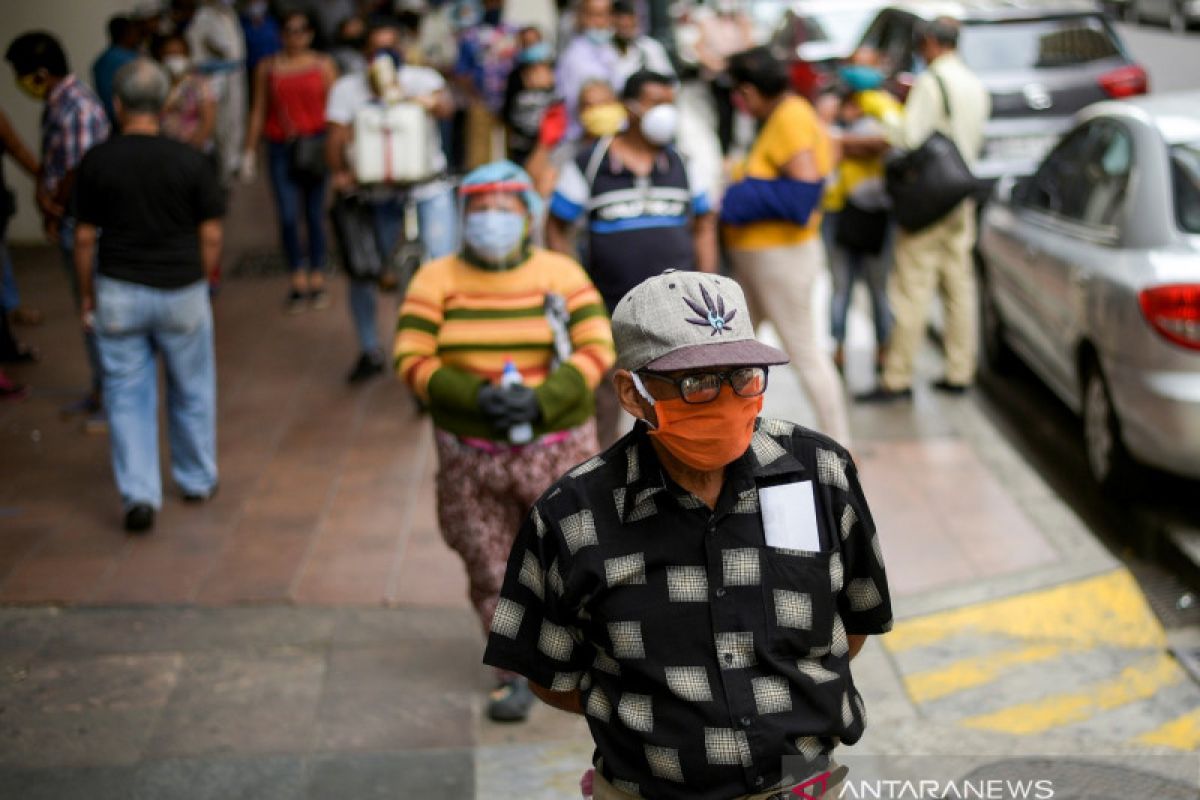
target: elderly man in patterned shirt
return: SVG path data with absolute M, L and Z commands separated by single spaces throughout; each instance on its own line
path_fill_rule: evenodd
M 854 464 L 840 444 L 796 424 L 759 417 L 769 366 L 787 363 L 785 354 L 755 340 L 743 294 L 735 282 L 715 275 L 668 271 L 633 288 L 616 307 L 612 320 L 618 370 L 614 379 L 623 407 L 640 420 L 632 432 L 606 451 L 573 469 L 543 494 L 514 542 L 484 661 L 526 675 L 537 696 L 554 707 L 585 715 L 596 744 L 594 795 L 597 800 L 644 797 L 701 800 L 790 797 L 798 784 L 808 796 L 833 796 L 840 771 L 830 759 L 836 745 L 856 743 L 865 728 L 864 705 L 851 677 L 850 662 L 870 635 L 889 631 L 893 618 L 879 542 Z

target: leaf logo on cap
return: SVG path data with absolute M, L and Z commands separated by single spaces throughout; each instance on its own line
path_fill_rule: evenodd
M 683 299 L 690 309 L 700 316 L 684 318 L 688 323 L 704 327 L 712 327 L 711 337 L 732 330 L 730 323 L 737 314 L 737 309 L 731 309 L 726 313 L 724 301 L 721 295 L 716 293 L 716 302 L 701 283 L 700 291 L 704 303 L 704 307 L 685 296 Z

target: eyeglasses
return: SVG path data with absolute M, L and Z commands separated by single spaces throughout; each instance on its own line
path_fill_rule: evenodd
M 719 395 L 723 384 L 728 383 L 736 395 L 743 397 L 756 397 L 765 393 L 768 381 L 768 371 L 764 366 L 741 367 L 727 372 L 713 372 L 693 373 L 677 379 L 658 373 L 642 371 L 642 375 L 674 384 L 681 399 L 690 404 L 702 404 L 715 400 Z

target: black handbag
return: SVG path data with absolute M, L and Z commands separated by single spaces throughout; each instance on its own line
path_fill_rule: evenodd
M 288 162 L 289 172 L 294 179 L 300 182 L 314 184 L 324 179 L 327 174 L 327 164 L 325 158 L 325 136 L 324 133 L 298 137 L 288 140 Z
M 373 210 L 368 203 L 355 195 L 335 194 L 330 210 L 330 220 L 341 263 L 351 279 L 366 281 L 377 281 L 383 273 L 385 260 L 380 251 L 375 233 Z
M 898 224 L 907 232 L 917 232 L 941 220 L 964 200 L 978 192 L 979 182 L 972 173 L 954 142 L 942 133 L 934 131 L 917 149 L 899 153 L 888 159 L 885 171 L 885 184 Z M 944 111 L 948 120 L 952 118 L 948 94 L 941 77 L 934 75 L 941 91 Z
M 837 245 L 849 251 L 874 255 L 879 255 L 882 251 L 887 238 L 890 221 L 890 214 L 888 210 L 866 210 L 847 199 L 842 210 L 837 214 L 834 225 L 834 240 Z

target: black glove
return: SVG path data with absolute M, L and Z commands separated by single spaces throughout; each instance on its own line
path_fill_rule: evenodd
M 529 387 L 522 385 L 512 386 L 504 388 L 489 384 L 480 389 L 477 400 L 479 411 L 495 431 L 506 434 L 512 426 L 522 423 L 535 423 L 541 415 L 535 392 Z
M 480 413 L 493 428 L 500 428 L 507 416 L 507 406 L 504 395 L 506 391 L 497 385 L 487 384 L 479 390 L 477 402 Z
M 511 424 L 528 423 L 534 423 L 540 418 L 541 414 L 536 395 L 533 389 L 524 385 L 517 385 L 507 388 L 505 398 L 508 405 Z

